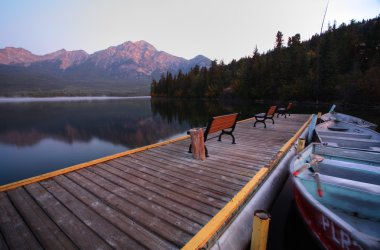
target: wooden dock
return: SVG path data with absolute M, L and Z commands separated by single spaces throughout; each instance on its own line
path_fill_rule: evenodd
M 176 249 L 184 247 L 216 215 L 255 177 L 257 173 L 276 158 L 279 151 L 308 120 L 309 116 L 293 114 L 285 119 L 281 117 L 275 120 L 274 126 L 269 121 L 266 130 L 259 124 L 253 129 L 253 120 L 246 120 L 238 124 L 235 130 L 236 144 L 231 144 L 230 136 L 224 136 L 221 143 L 215 138 L 206 141 L 210 157 L 203 161 L 194 160 L 187 151 L 190 140 L 186 137 L 130 151 L 26 180 L 0 187 L 0 249 L 112 249 Z

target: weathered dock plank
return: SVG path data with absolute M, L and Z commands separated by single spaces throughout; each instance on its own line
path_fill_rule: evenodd
M 86 206 L 85 204 L 75 197 L 53 180 L 49 179 L 41 182 L 41 185 L 45 188 L 55 197 L 63 204 L 65 204 L 66 208 L 73 214 L 83 222 L 87 227 L 91 229 L 104 241 L 114 248 L 121 248 L 124 246 L 128 245 L 135 248 L 142 247 L 132 240 L 127 237 L 118 229 L 112 224 L 107 221 L 102 217 Z
M 131 189 L 136 190 L 142 190 L 140 194 L 146 193 L 153 193 L 159 196 L 160 199 L 169 200 L 177 204 L 181 201 L 185 206 L 189 207 L 188 203 L 192 203 L 191 207 L 200 211 L 207 214 L 210 213 L 209 208 L 206 206 L 222 207 L 224 203 L 216 199 L 207 197 L 202 192 L 202 190 L 196 191 L 191 190 L 178 184 L 184 183 L 178 179 L 171 178 L 164 175 L 160 173 L 152 173 L 152 175 L 148 175 L 144 173 L 139 173 L 132 170 L 128 168 L 128 173 L 134 173 L 133 176 L 137 176 L 147 182 L 158 186 L 158 188 L 152 187 L 149 192 L 146 187 L 136 185 Z M 123 165 L 119 165 L 115 161 L 111 164 L 116 168 L 111 168 L 107 166 L 102 165 L 103 169 L 112 173 L 129 178 L 129 176 L 124 173 L 126 169 Z M 157 191 L 161 191 L 169 190 L 173 190 L 173 196 L 167 195 Z M 132 181 L 136 183 L 136 179 Z M 131 164 L 127 165 L 131 167 Z M 212 211 L 210 215 L 213 213 Z
M 217 206 L 218 202 L 213 199 L 202 199 L 202 200 L 197 197 L 193 197 L 186 195 L 181 195 L 176 191 L 179 189 L 167 189 L 163 181 L 157 183 L 153 183 L 149 180 L 139 179 L 134 176 L 131 176 L 123 172 L 122 170 L 118 169 L 121 176 L 125 178 L 137 185 L 157 194 L 170 200 L 189 207 L 203 213 L 211 216 L 219 210 Z
M 143 210 L 135 204 L 133 204 L 124 199 L 126 197 L 120 197 L 123 193 L 124 190 L 119 188 L 109 190 L 108 183 L 104 181 L 104 182 L 99 185 L 93 182 L 88 179 L 87 181 L 82 177 L 78 183 L 89 190 L 101 200 L 103 200 L 111 206 L 116 208 L 137 223 L 148 229 L 153 232 L 160 237 L 161 237 L 175 245 L 179 246 L 185 242 L 190 237 L 190 233 L 182 231 L 177 227 L 158 217 Z M 79 174 L 88 178 L 89 176 L 84 176 L 87 174 L 91 172 L 86 170 L 80 170 Z M 77 173 L 71 173 L 68 175 L 72 176 Z M 116 190 L 122 191 L 117 193 Z M 90 178 L 94 176 L 91 174 Z
M 211 205 L 215 203 L 215 207 L 222 207 L 226 199 L 221 195 L 214 193 L 209 190 L 204 189 L 200 188 L 195 181 L 192 182 L 188 180 L 184 181 L 180 179 L 152 169 L 142 166 L 135 165 L 134 163 L 127 163 L 128 168 L 126 168 L 121 164 L 120 166 L 118 162 L 115 161 L 111 163 L 115 168 L 119 168 L 121 172 L 122 171 L 127 172 L 144 179 L 148 181 L 152 181 L 156 179 L 156 182 L 161 186 L 169 189 L 179 193 L 194 200 Z M 106 170 L 113 171 L 112 169 L 108 169 Z M 191 204 L 194 202 L 192 200 Z
M 227 194 L 233 195 L 236 191 L 240 190 L 244 183 L 237 184 L 224 180 L 216 176 L 207 175 L 203 170 L 191 168 L 183 164 L 173 164 L 163 159 L 155 159 L 145 155 L 135 155 L 130 157 L 150 166 L 154 165 L 161 168 L 166 170 L 165 171 L 184 179 L 193 179 L 200 183 L 201 181 L 205 185 L 212 186 L 216 189 Z
M 40 206 L 48 215 L 66 234 L 79 248 L 93 249 L 97 248 L 106 249 L 111 249 L 111 246 L 106 243 L 70 210 L 66 208 L 66 204 L 62 203 L 57 199 L 47 190 L 39 183 L 34 183 L 29 185 L 25 186 L 26 190 L 30 193 Z M 89 240 L 83 240 L 85 239 L 91 239 Z
M 0 249 L 4 250 L 8 250 L 9 249 L 2 235 L 0 233 Z
M 85 204 L 103 217 L 111 222 L 121 230 L 126 233 L 126 237 L 130 237 L 136 240 L 142 246 L 152 249 L 175 249 L 176 247 L 168 242 L 159 237 L 143 227 L 139 225 L 128 217 L 121 211 L 120 211 L 115 207 L 109 206 L 112 204 L 108 204 L 102 201 L 96 196 L 92 194 L 77 184 L 77 183 L 86 182 L 86 180 L 79 175 L 75 173 L 69 173 L 69 177 L 65 176 L 59 176 L 54 178 L 55 180 L 71 193 L 77 197 Z
M 80 173 L 82 174 L 90 180 L 96 183 L 109 191 L 113 194 L 115 194 L 122 198 L 131 204 L 136 205 L 140 209 L 146 211 L 149 215 L 142 214 L 142 219 L 148 219 L 143 216 L 149 216 L 153 215 L 163 220 L 168 222 L 174 226 L 178 227 L 182 230 L 192 234 L 200 229 L 202 226 L 187 219 L 171 211 L 152 201 L 152 197 L 148 197 L 148 199 L 142 199 L 141 196 L 129 191 L 129 186 L 125 185 L 126 181 L 105 171 L 101 169 L 92 169 L 94 172 L 83 170 Z M 108 176 L 108 180 L 99 176 Z M 113 182 L 110 181 L 112 178 Z
M 159 172 L 160 173 L 176 178 L 180 181 L 187 181 L 199 186 L 207 189 L 224 196 L 225 195 L 230 193 L 230 197 L 232 192 L 226 188 L 224 188 L 220 186 L 212 184 L 213 183 L 210 184 L 198 178 L 191 178 L 183 174 L 177 172 L 173 172 L 169 170 L 162 164 L 161 167 L 155 165 L 151 165 L 145 164 L 145 166 L 149 166 L 149 168 L 153 169 Z M 128 162 L 126 158 L 122 160 L 116 160 L 119 161 L 124 161 L 125 166 L 129 166 L 127 162 Z M 148 186 L 145 186 L 152 189 L 157 189 L 153 186 L 151 187 L 147 182 Z M 174 194 L 177 190 L 173 190 L 174 195 L 173 199 L 176 199 Z M 157 182 L 157 186 L 161 186 L 162 184 Z M 136 162 L 136 160 L 133 161 Z M 161 189 L 161 187 L 158 188 Z M 127 159 L 130 160 L 132 159 Z
M 154 160 L 158 159 L 162 163 L 175 166 L 181 166 L 198 174 L 202 173 L 203 175 L 214 178 L 225 180 L 228 184 L 232 183 L 239 186 L 243 186 L 250 178 L 247 176 L 241 176 L 240 174 L 236 174 L 225 171 L 222 171 L 226 168 L 220 168 L 219 171 L 216 169 L 211 167 L 198 164 L 196 162 L 183 160 L 183 161 L 178 160 L 175 158 L 170 157 L 170 154 L 156 154 L 151 152 L 146 154 L 148 158 Z
M 176 140 L 128 153 L 72 168 L 75 171 L 64 171 L 46 178 L 34 178 L 39 182 L 27 181 L 31 183 L 23 186 L 11 185 L 12 189 L 0 192 L 0 249 L 21 249 L 25 248 L 42 249 L 73 249 L 77 248 L 92 249 L 179 249 L 191 240 L 220 211 L 255 177 L 258 172 L 263 175 L 262 168 L 272 160 L 283 146 L 307 120 L 309 115 L 290 115 L 292 117 L 275 119 L 275 125 L 268 124 L 267 128 L 253 127 L 254 119 L 238 123 L 235 130 L 236 144 L 231 144 L 231 136 L 225 135 L 220 142 L 214 137 L 205 142 L 211 156 L 202 161 L 196 160 L 187 152 L 190 140 L 186 139 Z
M 11 190 L 8 193 L 11 201 L 26 223 L 43 247 L 47 249 L 73 249 L 77 248 L 73 243 L 61 230 L 47 215 L 44 211 L 32 198 L 24 189 L 20 188 Z
M 224 184 L 228 187 L 231 187 L 231 185 L 236 186 L 237 189 L 240 190 L 242 185 L 244 185 L 244 180 L 240 181 L 233 177 L 229 178 L 221 173 L 214 171 L 210 171 L 212 168 L 197 166 L 196 162 L 192 161 L 187 161 L 185 160 L 181 162 L 177 161 L 172 161 L 173 158 L 169 156 L 165 157 L 160 157 L 159 155 L 150 153 L 150 154 L 146 153 L 143 157 L 151 162 L 159 162 L 176 168 L 178 172 L 198 175 L 202 174 L 202 175 L 206 181 L 210 180 L 211 182 L 215 182 L 215 179 L 221 179 L 227 183 Z M 222 183 L 217 181 L 216 183 L 220 184 Z
M 225 155 L 224 157 L 217 155 L 213 155 L 213 160 L 214 164 L 212 165 L 208 164 L 206 161 L 198 162 L 191 158 L 191 154 L 188 154 L 188 156 L 181 159 L 176 159 L 171 157 L 171 151 L 174 151 L 170 148 L 166 148 L 166 151 L 156 150 L 153 152 L 148 152 L 154 154 L 158 157 L 163 157 L 170 161 L 178 163 L 186 163 L 193 167 L 197 167 L 206 170 L 210 170 L 213 172 L 217 171 L 217 172 L 221 171 L 238 175 L 241 179 L 245 177 L 247 181 L 256 173 L 258 169 L 250 169 L 247 164 L 247 162 L 241 162 L 240 160 L 226 159 Z M 261 161 L 261 163 L 265 163 L 267 161 Z
M 0 193 L 0 226 L 1 232 L 5 239 L 10 249 L 43 249 L 31 231 L 28 227 L 23 219 L 16 209 L 12 204 L 8 197 L 6 193 Z

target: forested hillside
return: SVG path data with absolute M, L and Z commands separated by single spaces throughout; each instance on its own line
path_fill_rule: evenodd
M 228 64 L 213 62 L 209 69 L 196 67 L 186 74 L 180 72 L 176 75 L 169 74 L 162 75 L 159 81 L 153 81 L 151 85 L 151 96 L 178 97 L 227 98 L 236 97 L 241 98 L 275 100 L 322 101 L 336 101 L 375 105 L 380 104 L 380 16 L 371 20 L 359 22 L 352 20 L 349 25 L 342 24 L 338 27 L 334 24 L 325 32 L 321 35 L 314 35 L 310 40 L 302 42 L 299 33 L 286 39 L 280 31 L 276 34 L 274 49 L 261 54 L 255 49 L 252 56 L 235 60 Z

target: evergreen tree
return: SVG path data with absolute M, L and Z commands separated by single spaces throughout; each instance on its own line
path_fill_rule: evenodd
M 276 35 L 276 39 L 275 48 L 278 49 L 282 48 L 283 46 L 283 35 L 281 31 L 278 31 Z

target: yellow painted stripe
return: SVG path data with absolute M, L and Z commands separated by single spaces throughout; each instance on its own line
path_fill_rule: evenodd
M 232 198 L 205 226 L 181 249 L 186 250 L 199 249 L 203 247 L 216 233 L 228 220 L 231 216 L 242 204 L 246 199 L 255 189 L 261 182 L 265 177 L 269 170 L 267 168 L 263 168 L 243 187 L 244 188 Z
M 237 210 L 246 200 L 249 196 L 262 181 L 267 175 L 270 171 L 280 160 L 283 156 L 290 148 L 295 141 L 307 127 L 311 120 L 312 116 L 309 117 L 309 118 L 290 140 L 283 146 L 277 154 L 275 160 L 272 161 L 267 165 L 261 169 L 224 207 L 182 248 L 182 250 L 191 250 L 203 248 L 210 240 L 222 227 L 233 215 Z M 246 120 L 253 119 L 251 118 Z
M 191 136 L 186 135 L 181 137 L 150 145 L 126 151 L 94 160 L 79 164 L 62 169 L 51 172 L 37 176 L 22 180 L 8 184 L 0 186 L 0 191 L 6 191 L 12 189 L 29 184 L 44 180 L 50 178 L 60 175 L 68 173 L 79 169 L 88 167 L 96 164 L 101 163 L 132 154 L 143 151 L 161 146 L 183 140 L 187 139 Z

